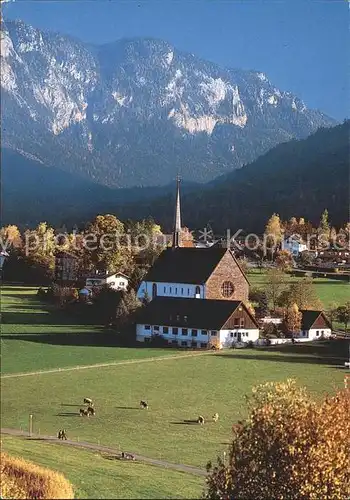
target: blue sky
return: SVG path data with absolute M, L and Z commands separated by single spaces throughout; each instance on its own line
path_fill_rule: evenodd
M 284 0 L 279 1 L 187 0 L 94 0 L 87 1 L 71 0 L 52 1 L 37 0 L 17 0 L 4 6 L 5 17 L 21 19 L 37 27 L 69 34 L 88 42 L 101 43 L 112 41 L 122 37 L 148 36 L 166 39 L 179 49 L 187 51 L 222 65 L 263 71 L 275 85 L 283 90 L 290 90 L 304 100 L 309 107 L 317 108 L 339 120 L 349 116 L 349 32 L 349 4 L 344 0 Z

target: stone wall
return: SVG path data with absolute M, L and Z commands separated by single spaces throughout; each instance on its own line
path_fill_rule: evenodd
M 228 250 L 206 283 L 206 299 L 212 299 L 241 300 L 245 302 L 248 301 L 249 289 L 249 285 L 244 275 L 230 251 Z M 225 281 L 231 281 L 234 286 L 234 292 L 229 298 L 222 295 L 222 286 Z

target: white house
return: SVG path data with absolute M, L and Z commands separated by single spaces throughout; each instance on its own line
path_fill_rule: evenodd
M 316 340 L 322 338 L 327 338 L 331 336 L 332 332 L 330 323 L 323 311 L 305 310 L 301 310 L 302 318 L 301 331 L 294 335 L 295 338 L 306 340 Z
M 288 237 L 282 240 L 282 250 L 286 250 L 288 251 L 295 257 L 299 256 L 300 253 L 309 249 L 305 243 L 304 243 L 299 235 L 298 235 L 293 234 Z
M 259 328 L 254 317 L 247 308 L 242 301 L 214 300 L 198 300 L 191 298 L 157 297 L 146 306 L 138 320 L 136 328 L 136 340 L 140 342 L 150 342 L 152 338 L 160 336 L 167 340 L 169 344 L 185 347 L 207 348 L 214 347 L 220 348 L 233 346 L 232 344 L 241 342 L 248 343 L 249 341 L 256 342 L 259 337 Z
M 118 272 L 119 273 L 114 273 L 108 274 L 104 273 L 92 275 L 86 278 L 86 288 L 100 287 L 106 285 L 115 290 L 127 290 L 129 281 L 128 277 L 122 273 Z

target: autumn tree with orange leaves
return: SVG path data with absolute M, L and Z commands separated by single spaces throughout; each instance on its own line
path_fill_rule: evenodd
M 256 500 L 285 499 L 316 500 L 323 499 L 342 500 L 350 497 L 350 391 L 346 389 L 340 390 L 333 396 L 329 396 L 320 401 L 314 401 L 304 388 L 299 388 L 294 380 L 288 380 L 284 383 L 267 383 L 254 388 L 250 401 L 250 417 L 233 428 L 233 438 L 226 462 L 219 458 L 215 467 L 208 463 L 207 489 L 204 498 L 209 499 L 243 499 L 252 498 Z

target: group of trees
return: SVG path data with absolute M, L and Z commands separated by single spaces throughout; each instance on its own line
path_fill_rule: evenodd
M 7 251 L 10 255 L 6 260 L 4 268 L 4 279 L 44 284 L 50 283 L 54 277 L 55 255 L 58 251 L 67 251 L 76 257 L 80 274 L 96 270 L 110 272 L 120 271 L 128 275 L 136 286 L 148 268 L 155 260 L 164 246 L 161 229 L 151 218 L 140 221 L 127 221 L 123 223 L 113 215 L 108 214 L 97 216 L 81 230 L 76 229 L 70 232 L 65 229 L 56 230 L 43 221 L 34 228 L 25 230 L 22 234 L 17 227 L 12 225 L 3 227 L 0 231 L 2 249 Z
M 253 498 L 259 500 L 298 498 L 305 499 L 344 499 L 350 496 L 349 470 L 350 456 L 350 389 L 339 390 L 333 397 L 328 396 L 318 402 L 304 389 L 298 387 L 295 381 L 289 380 L 284 383 L 267 383 L 254 388 L 252 396 L 249 401 L 250 414 L 247 419 L 233 426 L 233 435 L 228 454 L 218 459 L 216 465 L 208 464 L 207 490 L 204 498 L 216 500 L 243 499 Z
M 274 213 L 267 222 L 265 230 L 266 251 L 274 258 L 276 257 L 283 238 L 296 234 L 306 241 L 309 237 L 314 246 L 333 245 L 337 244 L 345 248 L 350 238 L 350 223 L 345 224 L 345 226 L 337 229 L 330 224 L 328 211 L 326 208 L 321 215 L 319 223 L 317 227 L 313 227 L 311 223 L 303 218 L 292 217 L 287 221 L 283 221 L 278 214 Z

